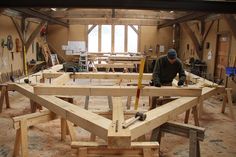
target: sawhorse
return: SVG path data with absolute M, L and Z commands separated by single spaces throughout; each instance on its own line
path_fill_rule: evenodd
M 160 145 L 161 142 L 162 132 L 170 133 L 176 135 L 189 138 L 189 157 L 200 157 L 200 146 L 199 141 L 203 141 L 204 139 L 205 128 L 203 128 L 191 125 L 184 124 L 173 122 L 168 122 L 155 129 L 154 130 L 154 134 L 152 134 L 151 141 L 158 141 Z

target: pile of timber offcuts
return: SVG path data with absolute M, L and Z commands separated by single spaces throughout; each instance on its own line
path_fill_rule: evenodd
M 14 83 L 10 82 L 0 85 L 1 92 L 0 103 L 0 157 L 18 156 L 27 157 L 35 156 L 38 157 L 76 157 L 121 156 L 134 157 L 179 156 L 236 156 L 236 135 L 234 131 L 236 129 L 235 116 L 236 109 L 231 98 L 231 89 L 216 85 L 212 82 L 186 72 L 190 80 L 194 82 L 195 77 L 199 78 L 195 84 L 186 86 L 181 88 L 176 86 L 177 81 L 175 80 L 172 87 L 160 87 L 160 88 L 149 86 L 149 83 L 152 78 L 152 73 L 144 73 L 140 95 L 138 110 L 134 110 L 134 105 L 137 87 L 139 73 L 97 72 L 69 73 L 61 72 L 62 65 L 56 65 L 49 69 L 41 71 L 28 77 L 29 83 L 25 83 L 23 78 Z M 150 110 L 150 101 L 153 96 L 159 96 L 160 100 L 171 99 L 168 102 L 154 109 Z M 142 119 L 138 117 L 133 123 L 126 127 L 123 126 L 133 121 L 138 112 L 147 117 Z

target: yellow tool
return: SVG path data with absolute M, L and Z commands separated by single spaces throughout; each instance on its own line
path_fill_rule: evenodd
M 141 61 L 141 63 L 139 67 L 139 76 L 138 83 L 138 87 L 136 95 L 135 104 L 135 110 L 137 110 L 139 101 L 140 93 L 140 91 L 142 87 L 142 80 L 143 74 L 145 63 L 145 58 L 142 58 Z
M 23 50 L 24 48 L 23 57 L 24 67 L 24 71 L 25 75 L 28 75 L 27 63 L 26 62 L 26 47 L 24 45 L 24 47 Z

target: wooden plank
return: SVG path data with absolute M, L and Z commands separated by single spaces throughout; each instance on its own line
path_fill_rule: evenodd
M 125 64 L 117 63 L 111 64 L 107 63 L 109 64 L 95 64 L 95 67 L 98 68 L 135 68 L 134 65 L 135 64 L 128 64 L 130 63 Z
M 86 142 L 78 141 L 80 142 L 76 141 L 72 141 L 71 143 L 71 147 L 77 149 L 75 148 L 84 147 L 100 147 L 107 146 L 107 143 L 105 142 Z M 131 142 L 131 146 L 129 147 L 125 147 L 123 148 L 128 148 L 132 147 L 135 148 L 157 148 L 159 147 L 159 143 L 157 142 Z M 121 148 L 116 148 L 119 149 Z
M 51 84 L 57 85 L 61 85 L 65 84 L 71 79 L 69 74 L 67 73 L 65 73 L 61 75 L 53 80 L 52 80 Z
M 54 72 L 48 73 L 44 72 L 43 75 L 44 78 L 56 78 L 64 74 L 64 72 Z
M 144 121 L 138 121 L 129 127 L 131 131 L 131 139 L 133 140 L 137 138 L 155 128 L 174 118 L 178 115 L 184 112 L 189 109 L 198 104 L 198 98 L 194 97 L 183 97 L 170 102 L 166 104 L 155 109 L 149 111 L 145 113 L 147 116 L 146 120 Z M 125 121 L 129 121 L 131 119 L 129 119 Z
M 106 140 L 107 138 L 107 133 L 111 123 L 111 120 L 110 120 L 86 110 L 67 102 L 53 96 L 39 96 L 35 95 L 32 91 L 32 87 L 28 85 L 10 84 L 9 85 L 12 89 L 17 91 L 36 102 L 39 104 L 41 104 L 45 107 L 64 118 L 76 124 L 102 138 Z
M 131 146 L 131 137 L 130 130 L 128 129 L 123 129 L 122 126 L 124 122 L 124 114 L 123 107 L 121 99 L 121 97 L 117 97 L 113 98 L 112 118 L 112 123 L 109 129 L 108 130 L 108 147 L 112 147 L 110 148 L 117 147 L 127 147 Z
M 63 86 L 57 85 L 37 85 L 39 86 L 34 86 L 34 92 L 39 95 L 57 95 L 74 96 L 78 95 L 85 96 L 135 96 L 136 94 L 137 87 L 133 86 L 83 86 L 67 85 Z M 147 86 L 142 88 L 140 92 L 140 96 L 182 96 L 186 97 L 199 96 L 201 95 L 201 89 L 199 88 L 181 87 L 183 88 L 175 87 L 159 87 Z
M 145 57 L 141 56 L 134 56 L 125 55 L 121 56 L 108 56 L 108 60 L 111 61 L 119 61 L 117 60 L 122 61 L 141 61 L 141 59 Z

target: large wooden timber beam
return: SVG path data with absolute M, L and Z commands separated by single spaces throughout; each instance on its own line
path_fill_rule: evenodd
M 108 128 L 109 128 L 111 124 L 111 120 L 110 120 L 86 110 L 67 102 L 53 96 L 39 96 L 34 94 L 33 92 L 33 88 L 30 86 L 26 84 L 27 85 L 13 84 L 9 84 L 9 88 L 13 90 L 17 91 L 37 103 L 44 106 L 45 107 L 56 114 L 66 119 L 92 133 L 97 136 L 101 137 L 102 139 L 107 140 Z
M 68 23 L 61 21 L 55 18 L 51 17 L 48 15 L 43 13 L 38 10 L 29 8 L 11 8 L 11 9 L 24 14 L 25 16 L 38 18 L 49 22 L 63 26 L 68 28 L 69 27 Z
M 137 80 L 139 74 L 137 73 L 122 73 L 116 72 L 116 73 L 98 72 L 94 73 L 90 72 L 84 72 L 82 73 L 78 72 L 74 74 L 71 72 L 72 73 L 67 72 L 70 74 L 71 78 L 80 79 L 126 79 Z M 44 72 L 43 75 L 44 78 L 55 78 L 60 76 L 65 73 L 63 72 L 58 72 L 54 73 L 52 72 L 48 73 Z M 150 73 L 148 74 L 143 74 L 143 80 L 151 80 L 152 78 L 152 74 Z
M 129 128 L 131 132 L 131 140 L 133 140 L 143 135 L 153 129 L 165 123 L 170 120 L 175 118 L 178 115 L 184 112 L 189 109 L 198 104 L 199 100 L 199 98 L 195 97 L 183 97 L 185 98 L 180 98 L 170 102 L 166 104 L 155 109 L 149 111 L 145 113 L 147 116 L 146 120 L 144 121 L 138 121 L 129 127 Z M 129 119 L 125 121 L 127 122 L 131 119 Z
M 124 114 L 123 107 L 121 99 L 121 97 L 117 97 L 113 98 L 112 118 L 112 124 L 110 127 L 108 131 L 108 138 L 107 138 L 109 148 L 110 147 L 130 147 L 131 145 L 131 137 L 130 130 L 128 129 L 123 129 L 122 126 L 123 125 L 125 120 L 124 119 Z
M 66 84 L 70 79 L 70 75 L 67 73 L 65 73 L 61 75 L 53 80 L 52 80 L 51 84 L 58 85 Z
M 25 47 L 26 45 L 26 50 L 28 50 L 30 46 L 36 37 L 40 32 L 43 27 L 45 26 L 46 22 L 44 21 L 42 21 L 35 29 L 30 36 L 26 42 Z
M 190 14 L 183 16 L 174 20 L 169 21 L 165 23 L 161 24 L 158 25 L 158 29 L 164 28 L 167 27 L 172 26 L 177 23 L 181 23 L 186 22 L 188 21 L 197 19 L 207 15 L 206 13 L 190 13 Z
M 54 95 L 61 96 L 59 95 L 70 96 L 79 96 L 77 95 L 84 96 L 134 96 L 136 95 L 137 87 L 133 86 L 83 86 L 67 85 L 63 86 L 57 85 L 37 85 L 39 86 L 34 86 L 34 90 L 35 94 L 40 95 Z M 187 97 L 200 96 L 201 94 L 201 88 L 195 88 L 181 87 L 183 88 L 175 87 L 155 87 L 147 86 L 143 88 L 142 88 L 140 92 L 141 97 L 142 96 L 183 96 Z

